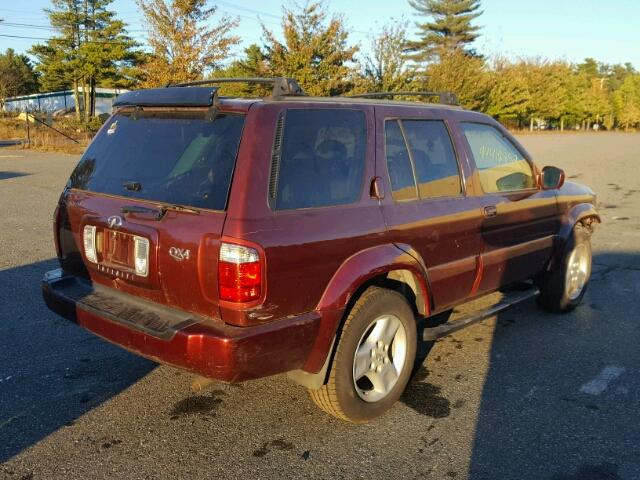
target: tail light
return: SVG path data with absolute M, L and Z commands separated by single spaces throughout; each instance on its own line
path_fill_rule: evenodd
M 83 242 L 85 254 L 86 258 L 93 263 L 97 263 L 96 238 L 96 226 L 85 225 L 83 232 Z
M 262 291 L 262 268 L 259 252 L 251 247 L 222 242 L 220 249 L 218 268 L 218 278 L 219 296 L 221 300 L 239 303 L 249 302 L 259 299 Z
M 145 277 L 148 275 L 149 241 L 147 238 L 136 236 L 134 236 L 134 261 L 135 273 L 140 276 Z

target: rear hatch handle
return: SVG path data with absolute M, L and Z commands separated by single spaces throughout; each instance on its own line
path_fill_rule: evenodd
M 137 205 L 126 205 L 121 208 L 121 212 L 124 214 L 147 215 L 151 215 L 153 219 L 158 221 L 162 219 L 168 210 L 195 214 L 200 214 L 199 210 L 178 205 L 163 205 L 157 209 L 145 207 Z
M 163 218 L 167 210 L 163 208 L 159 209 L 155 209 L 136 205 L 126 205 L 121 208 L 121 212 L 124 214 L 149 215 L 155 220 L 159 221 Z

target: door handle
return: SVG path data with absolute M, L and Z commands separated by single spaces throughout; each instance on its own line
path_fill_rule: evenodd
M 492 205 L 488 206 L 483 207 L 483 215 L 486 217 L 495 217 L 497 214 L 497 207 Z
M 382 181 L 380 177 L 376 176 L 376 177 L 372 178 L 370 188 L 370 197 L 376 199 L 380 200 L 384 199 L 385 195 L 384 188 Z

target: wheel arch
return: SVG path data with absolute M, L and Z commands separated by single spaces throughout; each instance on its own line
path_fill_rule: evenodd
M 601 218 L 593 204 L 589 203 L 581 203 L 572 207 L 563 218 L 558 234 L 554 253 L 548 267 L 548 271 L 555 270 L 560 265 L 566 248 L 571 238 L 572 232 L 577 224 L 584 225 L 590 232 L 595 223 L 601 223 Z
M 421 315 L 428 315 L 431 303 L 429 284 L 427 271 L 423 262 L 418 260 L 417 253 L 408 245 L 385 244 L 360 251 L 350 257 L 340 266 L 330 281 L 315 309 L 320 311 L 327 310 L 344 309 L 370 285 L 384 283 L 385 278 L 389 287 L 391 282 L 402 283 L 409 287 L 415 297 L 415 308 Z
M 364 292 L 371 286 L 378 286 L 400 292 L 407 300 L 416 315 L 428 316 L 432 308 L 427 272 L 424 263 L 408 252 L 414 252 L 408 245 L 384 244 L 361 251 L 351 256 L 339 267 L 326 288 L 316 308 L 322 315 L 315 343 L 305 365 L 301 369 L 289 373 L 289 377 L 298 383 L 312 389 L 318 389 L 325 383 L 345 319 L 350 310 Z

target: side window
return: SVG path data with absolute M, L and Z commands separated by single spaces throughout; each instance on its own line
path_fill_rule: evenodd
M 449 134 L 446 127 L 442 121 L 435 120 L 404 120 L 402 121 L 413 158 L 420 197 L 425 198 L 460 195 L 461 191 L 461 184 L 459 167 Z
M 462 191 L 459 167 L 450 137 L 444 122 L 439 120 L 390 120 L 385 123 L 386 147 L 386 159 L 394 200 L 401 201 L 459 195 Z
M 462 128 L 471 149 L 479 174 L 481 184 L 485 193 L 508 192 L 534 188 L 536 184 L 533 172 L 529 163 L 510 141 L 503 136 L 501 132 L 491 125 L 472 123 L 463 123 Z
M 407 147 L 398 122 L 397 120 L 390 120 L 385 123 L 386 153 L 386 158 L 388 171 L 392 190 L 392 198 L 397 201 L 401 201 L 414 200 L 418 198 L 412 166 Z
M 277 178 L 274 190 L 271 194 L 273 208 L 280 210 L 328 206 L 354 203 L 361 194 L 365 160 L 366 142 L 366 124 L 364 112 L 356 110 L 336 109 L 288 109 L 285 114 L 281 152 L 272 167 L 276 172 Z

